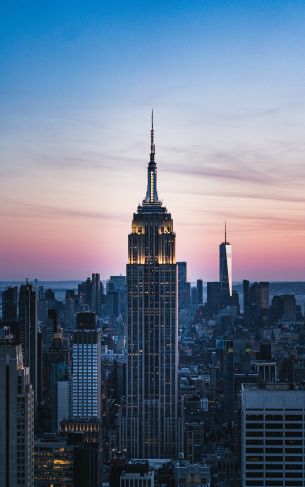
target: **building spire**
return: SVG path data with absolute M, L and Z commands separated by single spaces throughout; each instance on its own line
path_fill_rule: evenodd
M 226 220 L 225 223 L 225 245 L 227 242 L 227 231 Z
M 148 176 L 147 189 L 146 196 L 144 202 L 147 203 L 159 203 L 157 191 L 157 170 L 155 160 L 155 155 L 154 132 L 154 122 L 153 111 L 152 109 L 151 118 L 151 145 L 150 160 L 148 166 Z
M 151 161 L 154 161 L 155 150 L 154 139 L 154 126 L 153 121 L 154 123 L 153 116 L 153 110 L 152 108 L 151 121 L 151 151 L 150 155 L 151 157 Z

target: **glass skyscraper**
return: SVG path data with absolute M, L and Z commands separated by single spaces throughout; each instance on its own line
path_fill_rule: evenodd
M 232 251 L 230 243 L 227 241 L 226 228 L 225 224 L 225 237 L 224 242 L 221 243 L 219 247 L 219 261 L 220 269 L 219 267 L 220 276 L 219 278 L 220 282 L 221 300 L 223 305 L 227 305 L 230 304 L 230 299 L 232 296 Z
M 151 152 L 148 167 L 148 177 L 146 197 L 133 216 L 132 229 L 128 239 L 127 290 L 128 311 L 127 326 L 127 349 L 128 353 L 126 391 L 125 403 L 123 404 L 120 425 L 120 446 L 127 450 L 127 456 L 135 458 L 175 458 L 183 448 L 182 420 L 179 412 L 178 389 L 178 334 L 177 311 L 177 273 L 175 253 L 175 236 L 172 217 L 159 199 L 157 191 L 157 171 L 155 159 L 154 132 L 152 123 L 151 136 Z
M 101 354 L 101 343 L 100 330 L 96 328 L 96 313 L 88 312 L 77 313 L 77 328 L 73 333 L 72 377 L 72 415 L 73 419 L 84 419 L 101 418 L 101 364 L 100 360 Z

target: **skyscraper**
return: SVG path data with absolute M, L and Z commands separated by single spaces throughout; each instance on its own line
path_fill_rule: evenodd
M 72 371 L 71 390 L 71 417 L 61 422 L 61 435 L 66 436 L 75 444 L 74 451 L 74 474 L 73 487 L 79 487 L 99 487 L 102 483 L 102 447 L 101 424 L 101 332 L 96 326 L 96 314 L 92 312 L 77 312 L 76 329 L 73 333 Z M 58 393 L 64 400 L 68 393 L 67 384 L 63 384 Z M 58 414 L 63 414 L 68 411 L 65 407 L 63 411 L 58 410 Z
M 177 274 L 175 254 L 175 234 L 173 230 L 173 221 L 170 214 L 159 199 L 157 191 L 157 170 L 155 158 L 154 131 L 152 122 L 150 160 L 148 166 L 148 177 L 146 197 L 133 216 L 132 229 L 128 241 L 127 285 L 128 316 L 127 321 L 127 348 L 128 354 L 127 369 L 126 402 L 123 406 L 120 424 L 120 446 L 127 449 L 128 457 L 147 458 L 177 457 L 178 452 L 182 450 L 182 422 L 179 418 L 178 397 L 178 334 L 177 311 Z
M 101 287 L 100 274 L 96 273 L 92 273 L 92 283 L 91 304 L 91 308 L 95 313 L 99 315 L 100 314 L 101 300 Z
M 16 322 L 17 320 L 17 313 L 18 291 L 18 287 L 16 286 L 14 287 L 7 287 L 2 293 L 2 317 L 3 321 L 12 322 Z
M 304 485 L 305 473 L 305 455 L 303 445 L 305 429 L 304 419 L 305 409 L 305 390 L 292 390 L 288 384 L 269 384 L 264 387 L 247 384 L 243 384 L 241 397 L 242 403 L 242 483 L 242 487 L 259 486 L 288 486 L 295 487 Z
M 197 293 L 198 303 L 199 305 L 203 304 L 203 281 L 200 279 L 198 279 L 197 282 Z
M 15 345 L 12 335 L 0 336 L 0 388 L 1 392 L 0 399 L 0 486 L 16 486 L 33 487 L 33 467 L 34 403 L 33 392 L 29 376 L 29 369 L 23 365 L 23 361 L 22 348 L 20 344 Z
M 208 309 L 211 314 L 217 313 L 217 312 L 221 307 L 221 295 L 220 282 L 216 281 L 218 282 L 207 282 L 207 305 Z
M 21 327 L 21 337 L 24 359 L 24 365 L 30 369 L 30 379 L 34 392 L 35 405 L 37 403 L 37 399 L 39 395 L 38 386 L 38 336 L 37 313 L 37 305 L 36 292 L 33 287 L 32 284 L 27 281 L 26 283 L 20 286 L 19 297 L 19 319 Z
M 176 266 L 177 266 L 178 293 L 178 311 L 185 310 L 189 310 L 190 306 L 191 293 L 190 288 L 190 283 L 187 282 L 187 262 L 177 262 Z
M 77 328 L 73 333 L 72 377 L 72 417 L 82 419 L 101 418 L 101 342 L 100 331 L 96 327 L 96 313 L 88 312 L 77 313 Z
M 219 247 L 219 256 L 220 272 L 220 276 L 219 281 L 220 279 L 221 294 L 222 304 L 226 305 L 230 304 L 230 299 L 232 295 L 232 256 L 231 245 L 227 240 L 226 223 L 225 225 L 225 237 L 224 242 L 221 243 Z

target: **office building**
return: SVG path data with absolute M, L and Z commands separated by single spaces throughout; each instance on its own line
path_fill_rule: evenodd
M 117 318 L 121 316 L 125 317 L 126 313 L 127 303 L 126 280 L 126 276 L 118 275 L 120 276 L 111 276 L 107 283 L 106 290 L 106 302 L 107 312 L 110 318 L 112 317 Z
M 101 424 L 101 420 L 96 418 L 88 419 L 76 419 L 78 418 L 61 422 L 61 436 L 65 437 L 69 445 L 73 445 L 74 470 L 73 475 L 73 487 L 100 487 L 102 484 L 102 447 Z
M 207 282 L 207 307 L 209 311 L 212 315 L 217 313 L 217 312 L 221 307 L 221 289 L 220 282 Z
M 198 279 L 197 282 L 197 297 L 198 301 L 197 301 L 199 305 L 202 305 L 203 303 L 203 281 L 200 279 Z
M 18 287 L 16 286 L 14 287 L 9 287 L 5 289 L 2 293 L 2 320 L 8 322 L 16 322 L 18 318 L 17 308 L 18 300 Z
M 270 311 L 271 317 L 273 323 L 277 321 L 291 322 L 295 322 L 297 313 L 296 306 L 296 299 L 294 295 L 290 295 L 286 294 L 287 295 L 280 295 L 272 297 L 272 302 Z
M 224 388 L 224 397 L 223 401 L 224 405 L 224 413 L 226 418 L 231 422 L 233 418 L 234 408 L 234 344 L 232 340 L 224 340 L 223 349 L 223 366 Z
M 287 384 L 272 384 L 264 387 L 242 384 L 242 487 L 279 486 L 289 486 L 294 487 L 303 486 L 305 481 L 305 458 L 304 443 L 305 425 L 304 421 L 305 409 L 305 390 L 291 390 Z
M 29 367 L 30 375 L 30 381 L 34 391 L 35 406 L 37 404 L 37 400 L 40 395 L 40 391 L 38 391 L 38 367 L 41 357 L 38 348 L 38 336 L 37 313 L 37 305 L 36 292 L 32 284 L 27 281 L 26 283 L 20 286 L 19 295 L 19 319 L 21 331 L 21 338 L 23 353 L 25 367 Z
M 92 280 L 91 301 L 91 310 L 97 314 L 98 315 L 100 314 L 101 304 L 101 287 L 100 274 L 96 273 L 92 273 Z
M 185 310 L 189 310 L 190 306 L 191 294 L 191 288 L 190 283 L 187 282 L 187 262 L 177 262 L 176 266 L 177 266 L 178 293 L 178 311 Z
M 155 159 L 154 132 L 152 125 L 151 136 L 151 152 L 148 167 L 148 180 L 146 197 L 133 216 L 132 228 L 128 242 L 127 287 L 128 312 L 127 327 L 127 354 L 128 352 L 126 395 L 120 422 L 120 449 L 127 449 L 127 455 L 132 458 L 175 458 L 183 448 L 183 431 L 178 402 L 178 334 L 177 311 L 177 272 L 175 254 L 175 236 L 172 217 L 159 199 L 157 191 L 157 169 Z
M 73 445 L 69 445 L 66 439 L 57 437 L 54 435 L 45 435 L 43 438 L 35 440 L 34 453 L 34 483 L 35 487 L 48 487 L 52 486 L 69 487 L 74 487 L 74 450 Z
M 75 312 L 76 298 L 75 291 L 72 289 L 67 289 L 65 295 L 64 320 L 65 328 L 71 329 L 74 328 L 75 324 Z
M 269 282 L 256 282 L 250 285 L 249 281 L 245 280 L 243 281 L 244 303 L 244 310 L 247 311 L 247 307 L 251 306 L 255 306 L 262 310 L 267 310 L 269 307 Z
M 25 487 L 33 487 L 33 468 L 34 412 L 34 397 L 30 379 L 28 367 L 24 367 L 22 349 L 21 344 L 15 345 L 12 337 L 7 329 L 0 330 L 1 334 L 0 341 L 0 388 L 1 392 L 0 399 L 0 485 L 4 487 L 8 486 Z
M 101 342 L 100 331 L 96 326 L 96 315 L 92 312 L 83 312 L 77 314 L 77 327 L 73 334 L 72 374 L 72 396 L 71 413 L 73 418 L 83 418 L 88 419 L 101 417 Z

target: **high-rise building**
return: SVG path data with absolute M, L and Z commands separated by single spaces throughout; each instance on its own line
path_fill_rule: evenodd
M 73 445 L 69 444 L 66 439 L 57 437 L 54 435 L 50 434 L 36 440 L 35 439 L 34 458 L 34 473 L 35 487 L 59 486 L 70 487 L 74 487 L 74 454 L 74 449 Z
M 178 311 L 184 310 L 188 310 L 190 307 L 190 298 L 191 300 L 190 292 L 191 294 L 190 287 L 190 283 L 187 282 L 187 262 L 177 262 L 176 266 L 177 266 L 178 293 Z
M 21 329 L 21 339 L 24 358 L 24 363 L 25 367 L 29 367 L 30 375 L 30 379 L 34 392 L 35 405 L 37 403 L 37 399 L 40 394 L 38 391 L 38 364 L 39 360 L 38 347 L 38 336 L 37 313 L 37 305 L 36 292 L 32 284 L 27 281 L 26 283 L 20 286 L 19 297 L 19 318 Z
M 69 444 L 73 444 L 73 461 L 74 465 L 73 472 L 73 487 L 100 487 L 102 484 L 102 447 L 101 424 L 101 420 L 96 418 L 88 419 L 83 419 L 75 418 L 61 423 L 61 437 L 66 437 Z
M 247 306 L 256 306 L 260 308 L 265 310 L 269 308 L 269 282 L 256 282 L 251 285 L 250 286 L 249 281 L 243 280 L 244 303 L 244 307 L 246 311 Z
M 221 293 L 220 282 L 216 281 L 218 282 L 207 282 L 207 305 L 208 309 L 211 314 L 217 313 L 217 312 L 221 307 Z
M 228 420 L 232 421 L 234 409 L 234 345 L 232 340 L 224 340 L 223 357 L 223 365 L 224 387 L 224 410 L 225 416 Z
M 273 322 L 280 320 L 290 322 L 296 321 L 296 299 L 294 295 L 289 295 L 280 295 L 272 297 L 271 314 L 271 318 Z
M 14 287 L 9 287 L 5 289 L 2 293 L 2 317 L 3 321 L 10 322 L 16 322 L 17 320 L 17 315 L 18 291 L 18 287 L 16 286 Z
M 76 299 L 75 292 L 73 289 L 67 289 L 65 295 L 64 320 L 65 326 L 67 328 L 74 328 L 75 324 L 75 303 Z
M 246 384 L 242 384 L 242 487 L 271 486 L 288 486 L 295 487 L 304 485 L 305 473 L 305 453 L 303 444 L 305 431 L 304 417 L 305 413 L 305 390 L 291 390 L 288 384 L 272 384 L 264 387 Z
M 8 334 L 4 336 L 5 329 L 3 329 L 0 339 L 0 388 L 1 392 L 0 399 L 0 486 L 33 487 L 33 479 L 34 403 L 33 391 L 30 382 L 29 369 L 23 365 L 23 357 L 21 345 L 14 345 L 13 337 Z
M 112 317 L 116 318 L 121 315 L 125 317 L 126 311 L 126 303 L 127 299 L 126 290 L 126 276 L 119 275 L 121 276 L 111 276 L 107 283 L 106 290 L 106 307 L 108 315 Z
M 101 340 L 100 331 L 96 326 L 96 315 L 92 312 L 83 312 L 77 314 L 77 327 L 73 334 L 72 374 L 72 396 L 71 413 L 73 418 L 86 419 L 101 417 Z
M 69 417 L 68 413 L 70 404 L 69 398 L 70 374 L 70 357 L 69 344 L 68 340 L 64 338 L 62 328 L 57 327 L 56 333 L 53 334 L 53 338 L 50 347 L 44 352 L 43 357 L 44 385 L 44 403 L 48 406 L 50 414 L 50 431 L 58 431 L 60 421 Z
M 157 169 L 155 159 L 154 130 L 152 124 L 151 135 L 151 150 L 148 168 L 148 179 L 146 197 L 133 216 L 132 228 L 128 242 L 127 287 L 128 316 L 127 323 L 127 349 L 128 353 L 126 395 L 120 422 L 120 447 L 127 450 L 127 456 L 135 458 L 176 458 L 183 447 L 183 431 L 178 401 L 178 334 L 177 311 L 177 272 L 175 254 L 175 236 L 172 217 L 159 199 L 157 191 Z
M 269 310 L 269 282 L 256 282 L 250 285 L 249 281 L 243 280 L 244 313 L 244 317 L 248 325 L 257 326 L 258 323 L 263 321 L 267 322 L 269 318 L 268 316 Z
M 232 253 L 231 246 L 227 239 L 226 224 L 225 227 L 225 237 L 224 242 L 221 243 L 219 247 L 219 252 L 220 278 L 219 276 L 221 290 L 221 294 L 222 304 L 226 305 L 230 304 L 230 299 L 232 295 Z
M 92 312 L 79 312 L 76 319 L 76 328 L 73 333 L 72 362 L 71 397 L 70 418 L 61 422 L 61 433 L 75 443 L 74 454 L 74 476 L 73 487 L 79 487 L 85 485 L 89 487 L 100 487 L 101 483 L 102 465 L 101 406 L 101 334 L 96 325 L 96 314 Z M 58 381 L 58 392 L 64 400 L 68 393 L 67 385 Z M 64 408 L 62 412 L 59 408 L 57 413 L 64 415 L 68 408 Z
M 203 304 L 203 281 L 200 279 L 198 279 L 197 282 L 197 293 L 198 303 L 199 305 Z
M 92 275 L 92 283 L 91 304 L 91 310 L 98 314 L 100 313 L 101 301 L 101 287 L 100 274 L 96 273 L 95 273 L 93 274 Z

